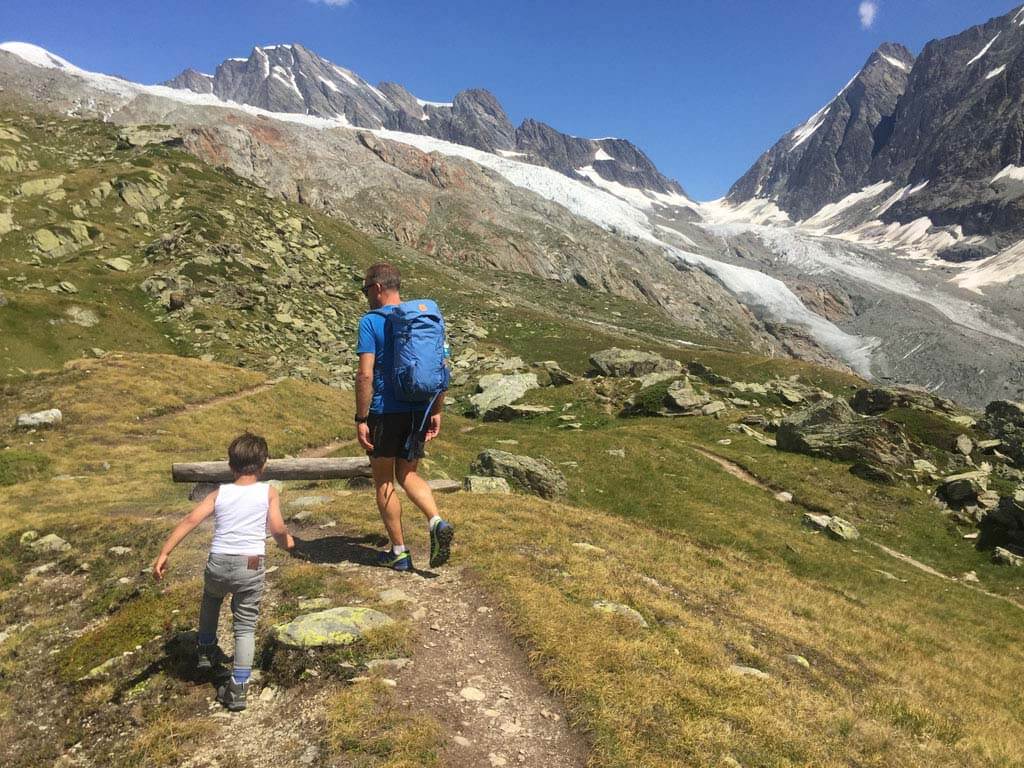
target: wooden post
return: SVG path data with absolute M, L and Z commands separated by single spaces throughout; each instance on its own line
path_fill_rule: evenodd
M 371 476 L 369 457 L 346 457 L 344 458 L 316 458 L 272 459 L 268 461 L 262 476 L 262 480 L 321 480 L 342 479 Z M 227 461 L 213 462 L 178 463 L 172 464 L 172 478 L 174 482 L 187 483 L 230 483 L 234 479 Z

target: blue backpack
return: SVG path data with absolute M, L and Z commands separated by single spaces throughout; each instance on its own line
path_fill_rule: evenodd
M 424 403 L 429 411 L 438 395 L 449 388 L 450 373 L 446 363 L 446 338 L 445 321 L 435 301 L 425 299 L 402 302 L 392 312 L 376 312 L 385 317 L 385 333 L 391 340 L 394 349 L 392 377 L 396 399 L 407 403 Z

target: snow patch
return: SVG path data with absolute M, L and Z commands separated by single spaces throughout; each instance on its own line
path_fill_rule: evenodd
M 848 195 L 837 202 L 825 205 L 815 214 L 802 222 L 801 226 L 813 231 L 820 228 L 844 211 L 866 200 L 876 197 L 893 185 L 891 182 L 880 182 Z M 823 227 L 828 230 L 830 225 Z
M 593 159 L 594 161 L 603 160 L 615 160 L 615 158 L 606 152 L 603 148 L 599 147 L 597 150 Z
M 898 59 L 889 56 L 884 54 L 879 54 L 883 59 L 893 66 L 903 71 L 908 71 L 908 66 L 903 62 Z
M 696 208 L 696 204 L 684 196 L 676 193 L 662 193 L 651 190 L 630 187 L 615 181 L 606 179 L 599 174 L 594 167 L 590 165 L 575 170 L 597 186 L 643 210 L 647 210 L 657 205 Z
M 47 68 L 55 68 L 78 73 L 83 71 L 66 60 L 38 46 L 32 44 L 12 41 L 0 44 L 0 49 L 11 53 L 36 66 Z
M 1014 181 L 1020 181 L 1024 182 L 1024 167 L 1021 167 L 1010 164 L 1005 167 L 990 180 L 992 184 L 1002 179 L 1006 179 Z
M 997 76 L 1006 70 L 1006 65 L 1004 64 L 992 70 L 985 75 L 985 80 L 991 79 Z
M 325 86 L 329 89 L 334 92 L 339 92 L 339 89 L 335 83 L 321 76 L 318 76 L 318 80 Z
M 825 120 L 833 102 L 831 102 L 810 117 L 807 121 L 792 133 L 792 142 L 789 150 L 794 150 L 808 139 L 818 130 Z
M 773 224 L 778 225 L 791 225 L 792 221 L 787 213 L 778 207 L 774 201 L 763 198 L 753 198 L 740 204 L 734 204 L 723 198 L 703 203 L 699 204 L 699 211 L 705 220 L 713 224 L 746 223 L 761 225 Z
M 995 35 L 978 53 L 971 60 L 967 62 L 966 66 L 969 66 L 982 58 L 988 51 L 1001 34 L 1001 32 Z
M 978 262 L 951 279 L 950 282 L 962 288 L 981 294 L 981 288 L 988 285 L 1007 283 L 1016 278 L 1024 276 L 1024 241 L 1021 241 L 988 258 Z
M 516 151 L 497 149 L 497 153 L 503 157 L 507 158 L 520 157 L 528 157 L 528 153 L 514 152 Z
M 452 108 L 454 103 L 448 102 L 440 102 L 425 100 L 418 98 L 416 100 L 418 104 L 422 107 L 430 106 L 438 108 Z

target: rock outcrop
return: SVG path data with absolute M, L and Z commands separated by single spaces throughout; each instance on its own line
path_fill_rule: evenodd
M 564 475 L 550 460 L 512 454 L 504 451 L 490 449 L 481 453 L 471 466 L 471 473 L 478 475 L 504 478 L 525 490 L 547 499 L 553 499 L 565 496 L 568 492 L 568 486 Z

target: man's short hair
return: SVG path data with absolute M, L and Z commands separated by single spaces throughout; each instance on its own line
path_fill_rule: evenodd
M 397 267 L 385 262 L 381 262 L 373 265 L 367 269 L 364 283 L 367 285 L 378 284 L 383 290 L 399 290 L 401 281 L 400 272 Z
M 267 442 L 263 437 L 247 432 L 233 439 L 228 449 L 229 465 L 233 473 L 237 475 L 258 475 L 268 460 L 269 453 Z

